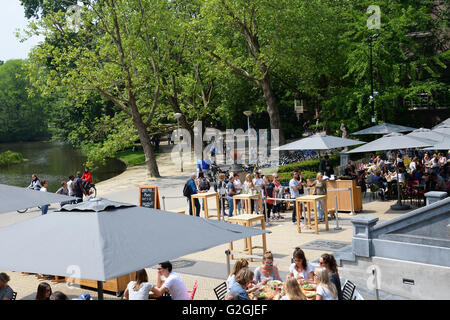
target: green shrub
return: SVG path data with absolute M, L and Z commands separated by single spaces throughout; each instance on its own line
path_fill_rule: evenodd
M 318 160 L 311 160 L 298 162 L 279 167 L 278 171 L 279 173 L 283 172 L 287 172 L 291 173 L 295 169 L 299 168 L 303 171 L 318 172 L 319 169 L 320 159 L 316 159 Z M 339 166 L 340 164 L 340 156 L 339 154 L 335 154 L 328 157 L 333 167 Z
M 24 160 L 22 154 L 15 152 L 9 151 L 9 150 L 2 153 L 0 153 L 0 166 L 5 166 L 13 164 L 17 164 L 23 162 Z

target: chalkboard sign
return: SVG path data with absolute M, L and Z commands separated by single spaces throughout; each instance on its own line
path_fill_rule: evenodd
M 158 189 L 155 185 L 151 187 L 139 187 L 139 205 L 143 207 L 158 209 L 160 209 L 160 204 L 159 200 Z

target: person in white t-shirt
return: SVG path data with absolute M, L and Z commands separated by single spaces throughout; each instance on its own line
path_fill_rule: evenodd
M 328 271 L 326 268 L 320 267 L 315 269 L 314 274 L 315 281 L 316 285 L 316 300 L 338 300 L 338 295 L 337 290 L 334 284 L 330 281 Z
M 157 287 L 153 289 L 157 297 L 161 297 L 164 293 L 168 293 L 172 300 L 190 300 L 187 288 L 182 280 L 176 273 L 172 272 L 172 265 L 169 261 L 159 264 L 158 266 Z M 163 276 L 166 278 L 164 281 L 160 278 Z
M 300 283 L 307 281 L 312 283 L 314 280 L 314 266 L 307 262 L 305 255 L 302 249 L 296 247 L 293 256 L 294 263 L 290 265 L 289 272 L 289 276 L 294 278 Z
M 124 293 L 124 298 L 130 300 L 149 300 L 149 292 L 155 292 L 154 287 L 151 283 L 148 282 L 148 276 L 146 271 L 147 270 L 143 269 L 136 272 L 136 281 L 132 281 L 128 283 L 127 287 Z
M 42 188 L 39 190 L 42 192 L 47 192 L 47 190 L 48 184 L 46 180 L 43 180 L 42 183 Z M 43 215 L 47 214 L 49 206 L 49 204 L 45 204 L 47 205 L 42 205 L 41 210 L 42 215 Z
M 73 197 L 75 196 L 74 185 L 74 176 L 70 174 L 69 179 L 67 182 L 68 195 Z M 75 204 L 76 202 L 76 200 L 70 200 L 70 204 Z

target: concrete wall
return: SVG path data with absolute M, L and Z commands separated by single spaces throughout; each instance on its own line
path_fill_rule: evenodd
M 353 282 L 374 292 L 376 284 L 380 290 L 411 299 L 426 300 L 450 300 L 450 268 L 446 267 L 386 258 L 374 257 L 371 258 L 357 257 L 355 262 L 343 261 L 343 265 L 339 270 L 340 277 L 349 279 Z M 372 281 L 372 271 L 375 267 L 378 281 Z

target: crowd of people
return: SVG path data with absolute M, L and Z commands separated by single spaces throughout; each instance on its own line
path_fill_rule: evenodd
M 450 192 L 450 171 L 449 167 L 450 159 L 450 152 L 446 155 L 443 153 L 432 153 L 424 151 L 414 150 L 409 150 L 403 151 L 399 150 L 398 152 L 387 152 L 386 154 L 378 155 L 372 154 L 367 163 L 361 163 L 357 169 L 354 163 L 350 160 L 345 170 L 345 175 L 357 180 L 357 184 L 361 187 L 364 193 L 369 187 L 372 192 L 378 192 L 383 201 L 388 197 L 395 198 L 397 194 L 397 178 L 403 190 L 408 193 L 408 189 L 417 188 L 423 193 L 430 191 L 443 191 Z
M 339 275 L 336 261 L 333 255 L 326 253 L 321 255 L 319 262 L 319 267 L 315 268 L 312 264 L 308 262 L 302 249 L 297 247 L 293 253 L 293 262 L 286 277 L 284 287 L 284 295 L 279 294 L 274 297 L 275 300 L 308 300 L 299 286 L 309 283 L 316 293 L 315 300 L 343 300 Z M 249 294 L 256 291 L 262 286 L 266 285 L 270 281 L 275 280 L 282 281 L 278 269 L 274 264 L 274 258 L 272 252 L 268 251 L 263 255 L 262 264 L 253 271 L 249 269 L 249 262 L 245 259 L 241 259 L 236 262 L 226 282 L 227 289 L 226 300 L 251 300 Z
M 82 202 L 84 195 L 88 201 L 92 196 L 93 191 L 89 188 L 93 183 L 92 174 L 88 167 L 84 167 L 84 172 L 78 171 L 75 178 L 72 174 L 68 177 L 68 181 L 62 181 L 60 188 L 55 192 L 58 194 L 75 197 L 78 199 L 59 203 L 61 207 L 67 204 L 72 204 Z M 47 192 L 48 182 L 44 180 L 39 179 L 37 175 L 33 174 L 30 184 L 27 188 L 36 191 Z M 41 208 L 42 215 L 47 214 L 49 205 L 42 205 Z

